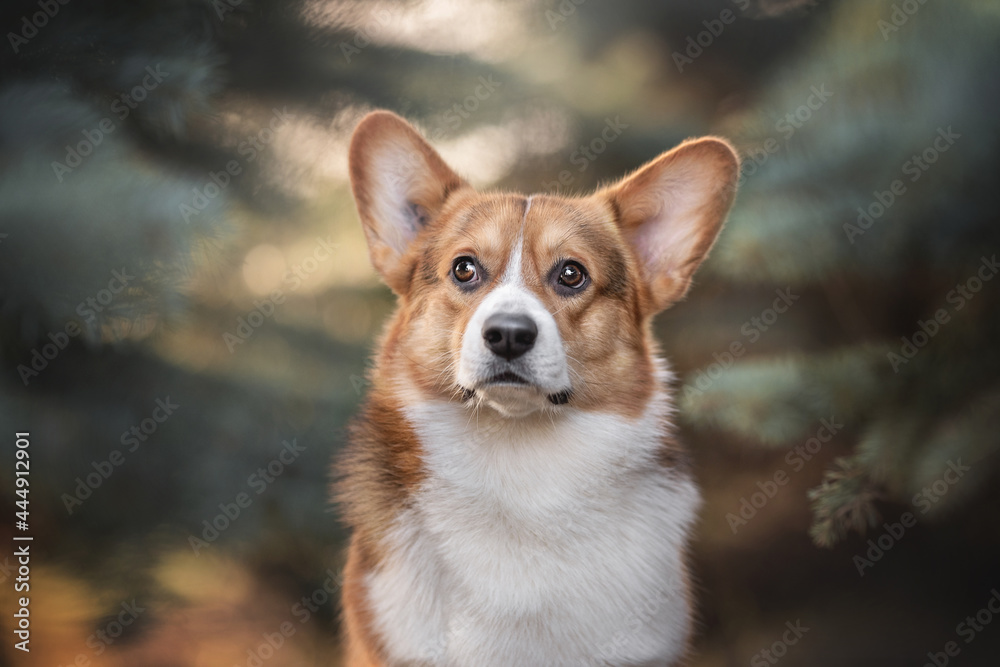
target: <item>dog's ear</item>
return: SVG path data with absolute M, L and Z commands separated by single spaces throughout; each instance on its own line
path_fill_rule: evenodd
M 389 111 L 376 111 L 365 116 L 353 132 L 349 152 L 349 170 L 353 193 L 368 243 L 372 264 L 390 287 L 400 295 L 406 290 L 410 273 L 401 261 L 416 235 L 437 216 L 450 193 L 466 185 L 407 121 Z
M 728 142 L 720 138 L 707 137 L 688 141 L 661 155 L 618 183 L 595 194 L 605 199 L 618 216 L 618 224 L 640 262 L 652 301 L 653 313 L 662 310 L 682 298 L 690 286 L 694 272 L 705 258 L 719 233 L 735 196 L 739 165 L 738 155 Z

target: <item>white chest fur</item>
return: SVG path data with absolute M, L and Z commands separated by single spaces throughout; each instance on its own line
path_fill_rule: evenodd
M 410 407 L 406 414 L 424 446 L 427 481 L 416 495 L 412 508 L 399 516 L 390 538 L 390 558 L 367 582 L 377 630 L 384 639 L 394 665 L 446 665 L 454 667 L 575 667 L 607 665 L 671 665 L 683 650 L 690 623 L 682 558 L 687 536 L 700 502 L 697 489 L 686 475 L 661 468 L 654 460 L 663 436 L 663 416 L 669 409 L 663 397 L 651 402 L 646 415 L 635 420 L 565 409 L 556 420 L 542 414 L 527 421 L 474 414 L 459 404 L 425 403 Z

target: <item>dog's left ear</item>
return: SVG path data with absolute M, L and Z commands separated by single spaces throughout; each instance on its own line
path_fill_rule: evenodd
M 663 154 L 617 184 L 598 192 L 595 196 L 605 198 L 619 217 L 618 224 L 640 262 L 652 301 L 653 313 L 662 310 L 682 298 L 690 286 L 694 272 L 706 257 L 721 229 L 735 196 L 739 167 L 738 155 L 728 142 L 720 138 L 707 137 L 688 141 Z
M 389 111 L 376 111 L 365 116 L 353 132 L 349 152 L 349 170 L 353 193 L 368 243 L 371 262 L 388 285 L 398 294 L 404 293 L 408 287 L 409 271 L 402 261 L 408 248 L 419 232 L 437 216 L 451 192 L 466 185 L 408 122 Z

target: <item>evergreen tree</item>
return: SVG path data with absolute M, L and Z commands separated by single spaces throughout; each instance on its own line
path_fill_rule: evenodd
M 813 436 L 821 418 L 835 416 L 854 440 L 853 453 L 838 459 L 810 495 L 814 512 L 813 538 L 819 545 L 831 545 L 849 531 L 877 525 L 879 498 L 914 505 L 935 516 L 968 500 L 996 468 L 1000 446 L 1000 357 L 995 344 L 1000 331 L 1000 228 L 997 223 L 997 127 L 994 111 L 999 100 L 1000 18 L 991 2 L 966 0 L 952 3 L 844 2 L 836 8 L 830 27 L 794 69 L 780 73 L 761 95 L 762 117 L 737 119 L 731 128 L 743 138 L 745 160 L 741 191 L 726 231 L 708 266 L 711 275 L 738 288 L 769 284 L 826 300 L 826 316 L 803 328 L 786 327 L 786 353 L 745 357 L 700 386 L 694 374 L 684 389 L 684 410 L 695 423 L 713 426 L 768 447 L 785 447 Z M 962 484 L 945 494 L 933 483 L 960 464 Z

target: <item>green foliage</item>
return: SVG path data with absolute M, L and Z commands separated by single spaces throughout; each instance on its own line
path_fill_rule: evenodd
M 995 344 L 1000 328 L 1000 282 L 993 258 L 1000 248 L 995 181 L 998 150 L 994 108 L 1000 100 L 995 64 L 1000 56 L 1000 14 L 991 2 L 922 3 L 916 15 L 893 25 L 894 2 L 841 3 L 827 34 L 814 43 L 800 66 L 776 76 L 758 106 L 776 111 L 743 124 L 745 181 L 726 232 L 710 263 L 710 273 L 734 286 L 768 282 L 801 290 L 818 286 L 826 296 L 832 317 L 805 330 L 783 322 L 791 347 L 810 351 L 749 358 L 720 374 L 705 391 L 686 392 L 685 407 L 694 422 L 714 426 L 771 448 L 807 438 L 819 419 L 832 414 L 846 422 L 854 453 L 837 459 L 821 484 L 810 492 L 815 521 L 810 533 L 818 545 L 830 546 L 846 534 L 876 524 L 878 499 L 907 504 L 958 460 L 972 469 L 955 489 L 932 506 L 929 516 L 963 507 L 997 467 L 1000 359 Z M 826 101 L 808 100 L 823 85 L 830 94 Z M 798 109 L 797 125 L 781 119 Z
M 748 439 L 755 439 L 765 446 L 782 447 L 793 441 L 806 439 L 816 427 L 818 419 L 830 416 L 850 424 L 863 417 L 884 385 L 884 349 L 861 346 L 841 350 L 831 354 L 751 360 L 734 366 L 703 390 L 690 386 L 682 392 L 682 411 L 696 421 L 708 423 Z
M 815 518 L 809 532 L 819 546 L 830 547 L 845 536 L 848 530 L 864 533 L 868 528 L 876 525 L 879 515 L 873 504 L 879 494 L 872 486 L 865 468 L 850 458 L 839 458 L 834 461 L 834 466 L 825 473 L 823 483 L 809 492 L 809 497 L 812 501 Z

